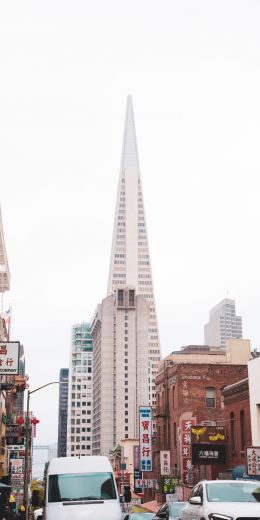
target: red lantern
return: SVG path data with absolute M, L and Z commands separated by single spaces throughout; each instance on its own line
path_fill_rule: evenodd
M 35 426 L 40 422 L 35 416 L 31 421 L 31 422 L 33 425 L 34 426 Z
M 20 426 L 24 423 L 24 421 L 23 417 L 19 416 L 21 417 L 19 417 L 16 419 L 16 423 Z

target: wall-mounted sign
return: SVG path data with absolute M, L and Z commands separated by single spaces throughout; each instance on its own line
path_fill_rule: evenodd
M 171 474 L 170 461 L 170 451 L 160 451 L 160 461 L 161 475 L 169 475 Z
M 247 453 L 247 474 L 251 476 L 259 476 L 260 474 L 260 447 L 249 447 L 246 449 Z
M 6 446 L 15 445 L 13 444 L 21 446 L 24 445 L 24 437 L 22 432 L 22 428 L 19 425 L 15 424 L 7 424 L 6 429 Z
M 18 374 L 19 366 L 19 354 L 20 342 L 0 342 L 0 375 L 5 374 L 9 374 L 11 375 Z
M 139 444 L 140 442 L 140 468 L 142 472 L 148 471 L 152 471 L 152 408 L 148 406 L 139 406 L 139 425 L 140 439 Z
M 201 443 L 199 444 L 192 444 L 192 461 L 193 465 L 203 465 L 222 464 L 226 464 L 226 445 L 208 444 Z
M 226 434 L 225 427 L 221 426 L 217 426 L 195 425 L 197 426 L 192 426 L 191 431 L 191 444 L 197 444 L 206 443 L 216 445 L 222 444 L 226 444 Z

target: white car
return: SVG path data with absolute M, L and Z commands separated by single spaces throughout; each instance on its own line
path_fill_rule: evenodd
M 181 520 L 255 520 L 260 520 L 260 482 L 253 481 L 218 480 L 212 481 L 202 480 L 193 489 L 188 502 L 182 511 L 180 515 Z

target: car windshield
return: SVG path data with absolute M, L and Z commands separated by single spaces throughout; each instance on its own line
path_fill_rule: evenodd
M 105 500 L 116 499 L 116 494 L 113 477 L 111 473 L 100 473 L 66 474 L 54 475 L 50 475 L 49 478 L 48 501 L 51 502 L 72 501 L 79 500 Z
M 185 503 L 181 503 L 176 502 L 169 504 L 170 514 L 170 515 L 174 517 L 174 516 L 178 516 L 178 515 L 184 507 Z
M 211 485 L 210 483 L 206 484 L 208 501 L 213 502 L 260 502 L 260 483 L 252 483 L 240 481 L 241 482 L 212 483 Z

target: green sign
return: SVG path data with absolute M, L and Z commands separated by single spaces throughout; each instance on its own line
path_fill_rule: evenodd
M 170 477 L 162 477 L 161 480 L 161 489 L 163 494 L 170 494 L 175 493 L 175 488 L 178 483 L 178 481 L 176 478 Z

